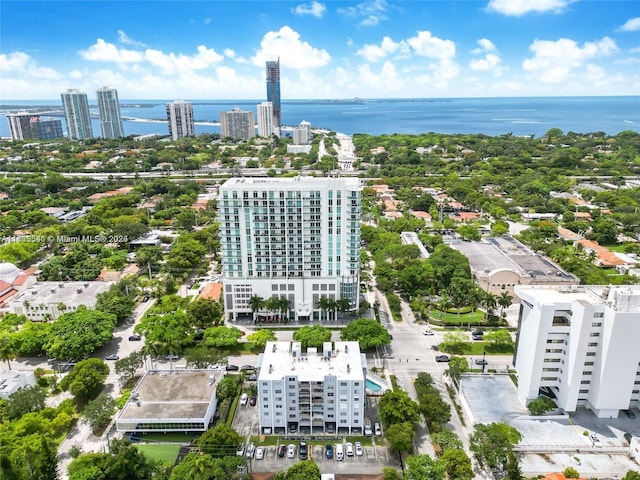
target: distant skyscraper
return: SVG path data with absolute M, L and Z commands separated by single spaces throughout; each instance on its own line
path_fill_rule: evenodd
M 298 126 L 294 127 L 293 135 L 294 145 L 308 145 L 311 138 L 311 124 L 306 121 L 302 121 Z
M 25 113 L 7 114 L 7 118 L 9 125 L 11 136 L 13 140 L 24 140 L 32 137 L 30 120 L 34 115 L 24 112 Z
M 51 140 L 61 138 L 63 137 L 62 121 L 58 119 L 45 120 L 41 120 L 39 116 L 31 118 L 31 129 L 33 138 L 41 140 Z
M 15 114 L 7 114 L 11 135 L 13 140 L 23 140 L 32 139 L 47 140 L 61 138 L 63 137 L 62 123 L 61 120 L 41 120 L 40 115 L 23 112 Z
M 266 66 L 267 101 L 271 102 L 273 106 L 273 126 L 275 131 L 279 135 L 281 124 L 281 104 L 280 81 L 280 64 L 279 59 L 276 61 L 267 61 Z
M 61 98 L 65 115 L 69 137 L 76 140 L 83 139 L 92 138 L 93 134 L 87 94 L 83 93 L 76 89 L 68 89 L 67 92 L 61 94 Z
M 167 116 L 169 124 L 169 132 L 173 141 L 188 136 L 195 136 L 193 113 L 192 103 L 181 100 L 177 100 L 167 104 L 166 107 Z
M 239 138 L 243 140 L 247 140 L 255 136 L 255 125 L 253 112 L 243 111 L 239 108 L 236 107 L 229 112 L 220 112 L 220 118 L 221 136 L 226 137 Z
M 102 138 L 109 139 L 123 138 L 124 134 L 117 91 L 115 88 L 104 87 L 96 91 L 99 111 Z
M 258 135 L 261 137 L 270 137 L 274 133 L 273 124 L 273 104 L 270 102 L 263 102 L 257 105 L 258 123 Z

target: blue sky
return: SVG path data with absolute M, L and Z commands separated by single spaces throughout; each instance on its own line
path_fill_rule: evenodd
M 0 1 L 0 100 L 57 99 L 66 88 L 79 88 L 95 99 L 95 90 L 103 85 L 117 88 L 121 99 L 260 99 L 266 96 L 264 61 L 280 57 L 282 99 L 335 98 L 474 97 L 594 95 L 640 95 L 640 2 L 633 0 L 530 0 L 402 1 L 380 0 L 358 2 L 330 1 L 103 1 Z

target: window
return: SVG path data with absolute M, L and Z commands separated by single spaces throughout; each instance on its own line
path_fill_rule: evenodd
M 602 322 L 592 322 L 592 327 L 600 327 L 602 326 Z
M 592 332 L 590 335 L 590 337 L 599 337 L 600 335 L 600 333 L 598 332 Z
M 589 342 L 588 345 L 589 347 L 593 347 L 598 345 L 598 343 L 596 342 Z
M 603 318 L 604 316 L 604 312 L 595 312 L 594 314 L 594 318 Z
M 581 394 L 587 393 L 590 391 L 586 390 L 579 390 L 580 395 Z
M 584 365 L 587 366 L 593 366 L 594 364 L 594 362 L 585 362 Z
M 593 372 L 591 371 L 584 371 L 583 370 L 582 375 L 587 376 L 592 375 Z
M 590 384 L 590 380 L 585 380 L 581 381 L 581 384 L 586 385 Z
M 595 356 L 596 354 L 596 352 L 587 352 L 586 355 L 587 357 L 591 356 Z

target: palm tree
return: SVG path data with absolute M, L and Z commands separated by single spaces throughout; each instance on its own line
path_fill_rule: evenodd
M 498 298 L 496 295 L 489 292 L 486 292 L 482 300 L 482 304 L 486 310 L 485 317 L 485 321 L 488 321 L 488 317 L 491 311 L 496 307 Z
M 317 306 L 321 311 L 321 315 L 320 320 L 322 321 L 324 316 L 326 315 L 326 312 L 330 307 L 328 298 L 324 296 L 321 296 L 318 301 Z
M 279 306 L 278 310 L 281 312 L 281 316 L 286 320 L 288 320 L 289 316 L 290 303 L 288 299 L 283 297 L 278 300 Z
M 267 299 L 266 299 L 264 303 L 264 308 L 266 308 L 272 314 L 280 310 L 280 299 L 275 297 L 271 297 Z
M 7 334 L 5 334 L 0 337 L 0 360 L 7 362 L 9 370 L 11 370 L 11 365 L 10 361 L 16 358 L 18 353 L 12 342 L 11 337 Z
M 340 297 L 336 302 L 336 306 L 339 312 L 343 315 L 351 309 L 351 302 L 348 298 L 344 297 Z
M 333 318 L 329 318 L 335 320 L 337 307 L 337 302 L 334 298 L 330 297 L 327 300 L 327 309 L 330 314 L 333 313 Z
M 443 291 L 442 293 L 441 291 L 441 297 L 439 301 L 438 302 L 438 309 L 442 312 L 441 319 L 444 319 L 445 317 L 446 312 L 448 311 L 452 304 L 451 300 L 447 292 Z
M 256 313 L 261 310 L 265 306 L 265 302 L 263 298 L 259 296 L 255 295 L 253 295 L 249 300 L 248 304 L 252 311 L 252 314 L 254 322 L 256 321 Z
M 498 305 L 501 307 L 500 314 L 502 316 L 504 312 L 504 309 L 508 308 L 512 303 L 513 297 L 508 293 L 510 292 L 503 292 L 498 296 L 497 301 Z

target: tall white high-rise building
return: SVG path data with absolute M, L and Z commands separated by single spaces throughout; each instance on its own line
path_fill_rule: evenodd
M 97 100 L 100 118 L 101 134 L 102 138 L 109 139 L 114 139 L 124 137 L 124 132 L 117 90 L 109 87 L 104 87 L 97 90 Z
M 361 354 L 358 342 L 335 342 L 335 347 L 329 342 L 324 343 L 322 351 L 310 347 L 303 353 L 300 342 L 268 342 L 264 352 L 259 358 L 257 378 L 260 433 L 270 435 L 296 434 L 309 435 L 321 433 L 362 434 L 365 421 L 366 358 Z
M 85 139 L 93 137 L 93 133 L 88 101 L 87 94 L 83 93 L 76 89 L 69 89 L 61 94 L 61 98 L 65 115 L 69 138 L 76 140 Z
M 220 239 L 224 281 L 224 298 L 226 311 L 230 319 L 254 315 L 259 319 L 285 318 L 302 320 L 326 319 L 334 314 L 320 308 L 320 299 L 340 301 L 351 309 L 357 309 L 359 301 L 359 260 L 361 205 L 361 184 L 356 178 L 330 178 L 296 177 L 292 178 L 232 178 L 221 186 L 219 196 Z M 257 308 L 250 300 L 253 295 L 265 300 L 280 301 L 279 309 Z
M 248 111 L 244 111 L 237 107 L 234 107 L 231 112 L 220 112 L 220 120 L 221 136 L 247 140 L 255 136 L 255 124 L 253 112 Z
M 570 412 L 581 406 L 588 407 L 600 418 L 616 418 L 620 410 L 640 405 L 640 285 L 610 287 L 600 286 L 515 286 L 515 293 L 521 300 L 519 326 L 515 365 L 518 375 L 518 388 L 521 399 L 526 402 L 536 399 L 541 393 L 555 398 L 558 407 Z
M 274 134 L 273 121 L 273 104 L 270 102 L 263 102 L 257 105 L 258 129 L 258 136 L 268 138 Z
M 294 127 L 293 135 L 294 145 L 308 145 L 312 137 L 311 130 L 311 124 L 306 121 L 302 121 L 298 126 Z
M 167 117 L 169 125 L 169 134 L 174 141 L 187 136 L 195 136 L 194 120 L 192 104 L 183 100 L 177 100 L 167 104 L 166 107 Z

